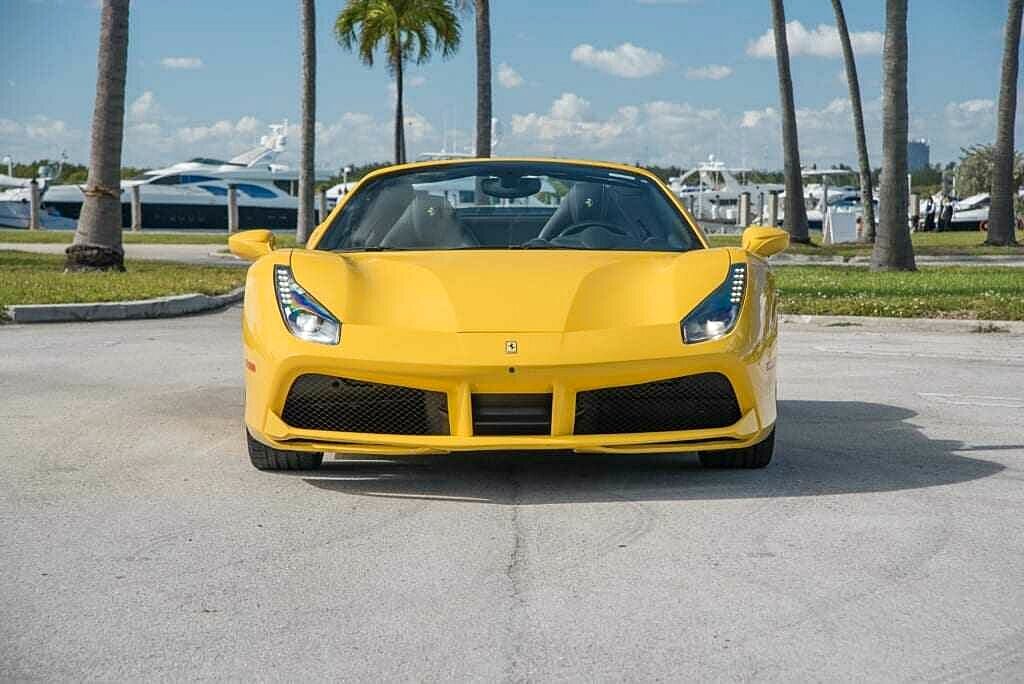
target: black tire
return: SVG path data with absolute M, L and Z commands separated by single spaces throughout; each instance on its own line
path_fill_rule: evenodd
M 701 465 L 706 468 L 731 469 L 754 469 L 766 467 L 772 459 L 774 448 L 775 428 L 764 440 L 750 447 L 738 449 L 702 452 L 699 455 Z
M 246 429 L 246 436 L 249 455 L 252 465 L 259 470 L 312 470 L 320 467 L 323 459 L 323 453 L 280 450 L 265 445 L 253 438 L 251 434 Z

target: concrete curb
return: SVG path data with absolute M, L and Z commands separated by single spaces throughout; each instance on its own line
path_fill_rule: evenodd
M 914 257 L 918 266 L 969 266 L 973 267 L 988 266 L 1024 267 L 1024 257 L 1019 256 L 983 255 L 923 255 Z M 784 253 L 771 257 L 770 262 L 772 266 L 809 265 L 854 266 L 869 266 L 871 262 L 871 257 L 862 255 L 854 256 L 823 256 L 799 254 L 788 254 Z
M 196 293 L 140 300 L 113 302 L 21 305 L 6 306 L 7 315 L 13 323 L 29 323 L 105 321 L 152 318 L 176 317 L 219 309 L 241 301 L 244 293 L 244 286 L 221 295 L 208 295 Z
M 899 330 L 929 332 L 962 333 L 1007 333 L 1015 335 L 1024 335 L 1024 321 L 908 318 L 851 316 L 780 314 L 781 323 L 791 325 L 795 324 L 829 329 L 850 328 L 854 331 L 875 330 L 883 331 Z

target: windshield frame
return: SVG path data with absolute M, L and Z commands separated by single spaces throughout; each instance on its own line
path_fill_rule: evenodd
M 679 217 L 683 229 L 688 231 L 693 243 L 692 247 L 684 249 L 586 249 L 582 251 L 611 251 L 677 254 L 711 248 L 704 233 L 679 199 L 658 176 L 644 168 L 609 162 L 548 158 L 504 157 L 499 159 L 485 158 L 475 158 L 427 161 L 391 166 L 375 170 L 365 176 L 348 192 L 343 195 L 329 215 L 316 229 L 307 242 L 306 249 L 349 254 L 409 251 L 492 251 L 496 249 L 521 250 L 518 246 L 463 248 L 400 249 L 394 248 L 364 247 L 341 249 L 330 249 L 321 245 L 348 203 L 375 182 L 389 177 L 419 173 L 459 166 L 492 166 L 496 169 L 534 164 L 538 166 L 538 175 L 547 175 L 542 171 L 545 166 L 555 169 L 571 167 L 578 167 L 584 172 L 600 171 L 630 175 L 646 181 L 667 200 L 669 209 Z M 565 251 L 581 251 L 577 248 L 565 247 Z

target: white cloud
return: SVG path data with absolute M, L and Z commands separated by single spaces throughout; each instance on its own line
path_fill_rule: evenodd
M 571 60 L 606 73 L 625 78 L 641 78 L 651 76 L 660 72 L 667 66 L 667 60 L 659 53 L 626 42 L 613 49 L 607 50 L 598 49 L 588 44 L 577 45 L 571 52 Z
M 589 101 L 573 93 L 566 92 L 559 96 L 553 103 L 550 110 L 551 116 L 559 119 L 572 120 L 578 120 L 589 111 L 590 105 Z
M 204 65 L 202 59 L 198 57 L 164 57 L 160 62 L 163 67 L 168 69 L 189 70 L 201 69 Z
M 786 24 L 787 41 L 790 55 L 795 56 L 805 55 L 818 57 L 837 58 L 842 54 L 837 26 L 821 24 L 809 31 L 800 21 L 791 21 Z M 883 33 L 876 31 L 863 32 L 851 32 L 850 37 L 855 55 L 859 57 L 882 54 Z M 748 42 L 746 49 L 748 55 L 758 58 L 775 58 L 775 46 L 773 30 L 769 29 L 762 35 Z
M 424 76 L 417 75 L 409 78 L 407 82 L 410 87 L 420 87 L 426 84 L 427 80 Z
M 523 85 L 524 80 L 520 74 L 512 67 L 508 64 L 503 62 L 498 66 L 498 80 L 501 86 L 508 89 L 512 89 L 517 88 Z
M 946 105 L 944 112 L 944 117 L 946 125 L 953 129 L 958 129 L 963 132 L 984 127 L 991 128 L 995 118 L 995 102 L 990 99 L 974 99 L 961 102 L 951 102 Z
M 694 80 L 722 80 L 732 75 L 733 71 L 729 66 L 712 64 L 704 66 L 688 68 L 686 74 L 687 79 Z
M 744 112 L 740 121 L 741 128 L 755 128 L 763 122 L 773 121 L 777 118 L 777 113 L 775 109 L 770 106 L 760 110 L 749 110 Z
M 140 122 L 152 118 L 158 113 L 159 109 L 154 93 L 147 90 L 130 104 L 128 110 L 128 118 L 129 122 Z

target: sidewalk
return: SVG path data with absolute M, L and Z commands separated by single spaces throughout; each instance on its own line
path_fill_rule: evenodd
M 126 259 L 170 261 L 195 265 L 207 265 L 247 267 L 250 263 L 239 260 L 227 253 L 218 253 L 226 246 L 215 244 L 126 244 L 124 246 Z M 63 254 L 68 245 L 49 243 L 0 243 L 0 250 L 8 250 L 47 254 Z

